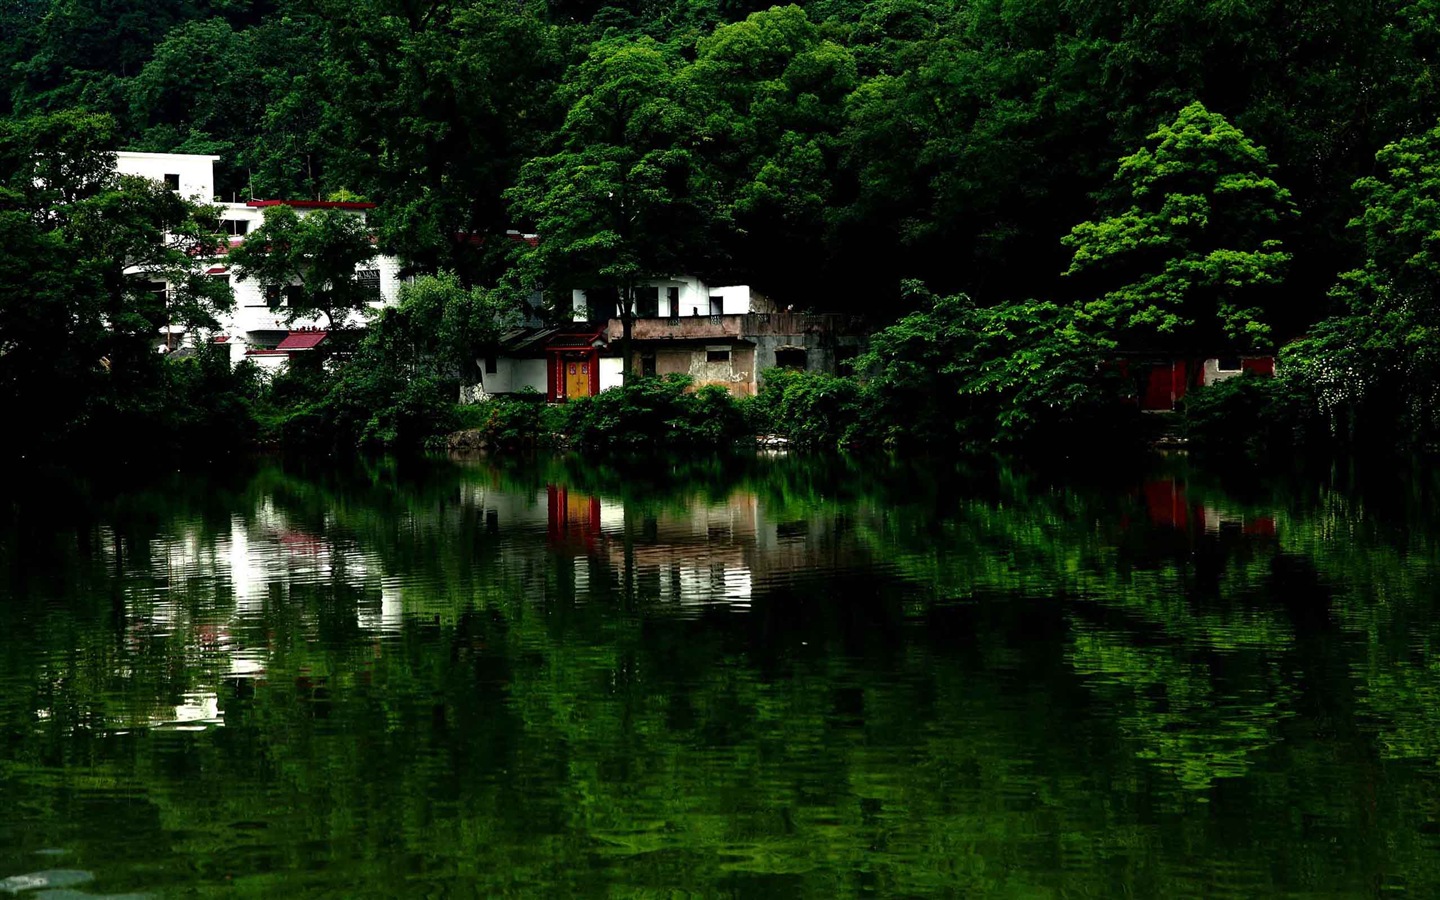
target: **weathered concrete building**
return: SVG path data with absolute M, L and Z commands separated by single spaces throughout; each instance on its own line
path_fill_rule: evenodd
M 632 336 L 632 371 L 644 375 L 684 374 L 694 379 L 695 386 L 720 385 L 739 397 L 753 395 L 760 387 L 764 371 L 779 367 L 832 372 L 861 351 L 863 331 L 852 317 L 795 313 L 781 308 L 746 285 L 712 287 L 689 275 L 652 281 L 639 287 Z M 553 402 L 590 395 L 621 383 L 623 328 L 614 291 L 573 291 L 572 325 L 519 329 L 503 337 L 500 354 L 479 361 L 482 374 L 477 396 L 517 392 L 530 387 Z

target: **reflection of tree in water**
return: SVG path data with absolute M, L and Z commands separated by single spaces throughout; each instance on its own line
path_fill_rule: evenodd
M 120 871 L 105 889 L 160 889 L 160 865 L 179 888 L 234 883 L 254 893 L 308 889 L 361 893 L 520 892 L 963 893 L 1112 895 L 1121 881 L 1140 897 L 1206 890 L 1223 874 L 1236 889 L 1360 890 L 1382 871 L 1419 891 L 1440 881 L 1420 842 L 1427 783 L 1393 773 L 1382 791 L 1366 729 L 1381 757 L 1436 757 L 1427 730 L 1436 673 L 1424 661 L 1429 544 L 1364 530 L 1364 513 L 1341 505 L 1248 508 L 1192 486 L 1185 526 L 1151 514 L 1144 489 L 1059 487 L 1004 471 L 961 475 L 796 460 L 713 464 L 631 480 L 570 461 L 519 471 L 438 468 L 411 481 L 391 470 L 313 480 L 269 469 L 231 492 L 133 500 L 63 551 L 65 604 L 20 591 L 0 611 L 21 639 L 0 646 L 1 799 L 25 812 L 0 830 L 0 847 L 64 839 Z M 647 572 L 709 555 L 755 574 L 750 610 L 668 615 Z M 563 484 L 619 511 L 589 546 L 548 542 L 546 485 Z M 212 686 L 224 726 L 200 732 L 148 732 L 134 724 L 166 718 L 196 686 Z M 1339 632 L 1278 584 L 1276 544 L 1291 564 L 1321 571 Z M 214 575 L 238 533 L 279 553 L 246 588 Z M 90 804 L 126 796 L 124 854 L 110 828 L 74 833 Z M 259 670 L 231 677 L 236 649 L 264 653 Z M 1384 855 L 1355 836 L 1381 831 L 1406 855 Z M 1243 526 L 1273 513 L 1273 537 Z

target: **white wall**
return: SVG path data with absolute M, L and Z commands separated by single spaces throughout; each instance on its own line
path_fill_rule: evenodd
M 526 387 L 531 387 L 542 394 L 546 393 L 547 383 L 546 359 L 518 359 L 499 357 L 496 361 L 496 373 L 484 373 L 484 359 L 477 360 L 481 370 L 481 390 L 486 394 L 501 394 L 517 392 Z
M 599 361 L 599 387 L 601 391 L 614 387 L 620 387 L 623 382 L 623 362 L 619 357 L 614 358 L 602 357 Z
M 1242 373 L 1242 369 L 1230 370 L 1219 370 L 1219 358 L 1209 358 L 1204 360 L 1203 365 L 1202 385 L 1209 386 L 1227 379 L 1238 376 Z
M 752 307 L 752 293 L 748 285 L 738 285 L 713 288 L 709 293 L 722 297 L 722 313 L 726 315 L 746 314 L 761 311 Z
M 720 297 L 722 302 L 721 314 L 732 315 L 771 311 L 767 302 L 746 285 L 711 287 L 694 276 L 678 276 L 670 279 L 659 279 L 643 282 L 643 286 L 659 289 L 659 312 L 661 317 L 668 317 L 667 288 L 679 287 L 678 315 L 682 317 L 696 315 L 710 315 L 710 296 Z M 572 320 L 577 321 L 589 321 L 589 311 L 585 290 L 572 290 Z M 598 318 L 614 318 L 614 312 L 595 310 Z
M 163 181 L 166 174 L 179 174 L 179 192 L 181 196 L 207 203 L 213 202 L 215 194 L 213 172 L 213 164 L 220 157 L 205 155 L 140 153 L 119 150 L 116 154 L 116 167 L 118 172 Z

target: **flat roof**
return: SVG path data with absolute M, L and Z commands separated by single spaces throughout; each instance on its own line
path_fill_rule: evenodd
M 113 152 L 118 156 L 123 156 L 135 158 L 164 159 L 180 159 L 218 161 L 222 157 L 215 155 L 164 153 L 142 152 L 138 151 L 117 150 Z
M 376 208 L 376 204 L 372 202 L 352 201 L 287 200 L 277 199 L 253 199 L 246 202 L 246 207 L 261 208 L 279 206 L 288 206 L 300 209 L 348 209 L 359 210 Z

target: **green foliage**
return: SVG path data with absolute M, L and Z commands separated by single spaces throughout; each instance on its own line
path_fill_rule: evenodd
M 714 204 L 709 195 L 711 186 L 693 147 L 698 138 L 695 117 L 682 100 L 675 59 L 651 39 L 597 43 L 558 96 L 567 109 L 550 154 L 536 157 L 523 166 L 517 183 L 507 194 L 516 218 L 533 226 L 539 241 L 524 251 L 519 266 L 529 282 L 558 288 L 611 289 L 618 296 L 617 314 L 624 324 L 621 355 L 627 378 L 632 358 L 630 338 L 635 312 L 634 286 L 645 279 L 668 276 L 700 266 Z M 609 318 L 610 309 L 591 312 Z
M 530 387 L 514 395 L 493 397 L 482 402 L 462 405 L 457 410 L 460 428 L 476 430 L 487 448 L 510 451 L 545 446 L 552 442 L 554 435 L 548 426 L 555 424 L 554 417 L 545 415 L 550 411 L 545 404 L 543 395 Z
M 752 431 L 778 435 L 801 447 L 822 447 L 832 449 L 843 445 L 862 442 L 865 433 L 861 389 L 854 378 L 823 373 L 783 369 L 771 369 L 763 373 L 763 386 L 759 393 L 745 404 L 745 412 Z
M 1195 102 L 1184 108 L 1174 122 L 1148 136 L 1154 143 L 1121 160 L 1115 177 L 1122 207 L 1115 215 L 1077 225 L 1063 243 L 1075 252 L 1067 274 L 1080 277 L 1099 294 L 1081 305 L 1081 316 L 1117 338 L 1142 348 L 1234 346 L 1243 349 L 1264 348 L 1271 340 L 1265 312 L 1282 281 L 1291 256 L 1282 249 L 1281 235 L 1293 208 L 1289 193 L 1275 182 L 1266 153 L 1221 116 Z
M 227 260 L 238 282 L 252 278 L 274 293 L 274 303 L 280 304 L 290 322 L 323 314 L 330 329 L 345 328 L 351 312 L 365 309 L 368 303 L 378 300 L 357 277 L 357 268 L 375 259 L 377 252 L 363 217 L 338 209 L 320 209 L 301 216 L 291 206 L 279 205 L 266 208 L 262 225 L 250 233 L 244 242 L 230 251 Z
M 878 420 L 871 431 L 887 444 L 936 446 L 1045 445 L 1062 452 L 1082 449 L 1076 439 L 1099 432 L 1118 442 L 1125 436 L 1128 417 L 1121 411 L 1118 379 L 1103 366 L 1114 343 L 1086 332 L 1075 310 L 1050 303 L 1003 304 L 978 308 L 967 296 L 931 297 L 917 284 L 907 289 L 928 305 L 873 335 L 868 351 L 856 361 L 856 371 L 864 374 L 867 403 Z
M 471 376 L 477 358 L 495 351 L 502 334 L 518 325 L 520 300 L 513 292 L 502 288 L 465 288 L 453 273 L 445 272 L 419 277 L 402 285 L 395 306 L 382 309 L 373 319 L 359 351 L 360 365 L 393 368 L 407 377 L 422 375 L 446 379 Z
M 1003 435 L 1036 434 L 1050 407 L 1083 409 L 1093 351 L 1084 341 L 1150 349 L 1262 348 L 1297 333 L 1309 336 L 1289 354 L 1338 434 L 1364 434 L 1390 417 L 1401 431 L 1432 428 L 1431 325 L 1409 307 L 1431 294 L 1424 187 L 1433 135 L 1408 136 L 1440 116 L 1440 21 L 1426 5 L 1312 3 L 1303 14 L 1273 0 L 1224 5 L 1146 0 L 1121 9 L 1048 0 L 959 5 L 922 0 L 817 0 L 763 10 L 748 0 L 535 4 L 199 0 L 23 0 L 0 10 L 0 117 L 16 208 L 57 210 L 91 189 L 110 149 L 219 154 L 217 194 L 284 198 L 365 197 L 379 201 L 369 225 L 410 274 L 450 273 L 462 289 L 516 283 L 557 293 L 592 288 L 599 315 L 617 298 L 627 367 L 634 283 L 686 271 L 715 284 L 748 283 L 782 304 L 870 314 L 881 327 L 929 302 L 913 292 L 876 315 L 875 297 L 894 298 L 901 278 L 921 278 L 943 296 L 970 295 L 997 312 L 959 325 L 979 346 L 973 360 L 1006 359 L 960 392 L 959 369 L 925 383 L 899 374 L 922 354 L 891 366 L 877 389 L 915 414 L 922 441 L 985 443 L 986 416 L 1004 415 Z M 344 215 L 291 219 L 281 212 L 233 257 L 237 274 L 293 289 L 291 315 L 339 318 L 363 306 L 348 273 L 375 248 Z M 134 349 L 159 317 L 204 321 L 224 300 L 216 286 L 151 259 L 151 274 L 170 267 L 177 300 L 158 312 L 122 278 L 100 287 L 79 331 L 116 318 Z M 115 197 L 89 206 L 88 247 L 42 246 L 4 225 L 57 297 L 86 295 L 97 270 L 61 271 L 66 253 L 115 257 L 138 249 L 140 230 L 113 242 L 96 226 L 131 213 Z M 17 350 L 16 372 L 50 372 L 69 398 L 104 394 L 75 388 L 101 356 L 128 371 L 127 393 L 158 377 L 158 361 L 87 345 L 77 356 Z M 405 365 L 441 382 L 465 373 L 474 355 L 421 347 Z M 51 434 L 84 417 L 73 400 L 38 409 L 36 376 L 21 405 Z M 1337 271 L 1347 271 L 1335 296 L 1357 320 L 1314 327 Z M 156 192 L 146 215 L 176 223 L 184 219 Z M 539 247 L 501 236 L 510 227 L 540 232 Z M 63 178 L 24 178 L 18 171 L 59 165 Z M 1347 232 L 1358 177 L 1363 226 Z M 1050 371 L 1075 351 L 1076 371 Z M 898 420 L 875 427 L 904 440 Z M 509 301 L 469 304 L 482 315 Z M 1043 380 L 1027 392 L 1023 372 Z
M 702 112 L 697 126 L 705 136 L 701 151 L 724 212 L 714 238 L 724 243 L 727 257 L 753 273 L 753 279 L 778 296 L 800 296 L 812 285 L 813 273 L 827 263 L 825 249 L 834 225 L 832 210 L 840 198 L 843 183 L 839 137 L 844 125 L 844 103 L 859 82 L 851 51 L 829 39 L 800 6 L 790 5 L 753 13 L 740 22 L 721 26 L 698 42 L 695 61 L 680 76 L 687 88 L 686 100 Z
M 1308 397 L 1298 392 L 1292 379 L 1263 377 L 1245 373 L 1187 393 L 1184 402 L 1185 428 L 1190 446 L 1198 452 L 1216 458 L 1230 457 L 1264 461 L 1290 458 L 1308 437 L 1323 437 L 1323 426 L 1307 409 Z
M 1440 131 L 1440 127 L 1387 146 L 1377 156 L 1377 173 L 1354 184 L 1365 208 L 1350 224 L 1362 236 L 1365 252 L 1362 265 L 1341 275 L 1331 295 L 1342 304 L 1339 314 L 1323 320 L 1282 350 L 1282 372 L 1308 395 L 1312 408 L 1328 421 L 1333 436 L 1345 444 L 1407 445 L 1432 440 L 1440 433 L 1440 302 L 1440 252 L 1435 241 L 1440 225 L 1434 189 L 1440 166 Z
M 669 375 L 633 379 L 628 385 L 606 390 L 595 396 L 573 400 L 565 404 L 562 430 L 577 447 L 626 453 L 679 449 L 723 449 L 748 432 L 740 406 L 723 387 L 708 385 L 692 392 L 689 376 Z
M 154 447 L 153 459 L 166 458 L 177 430 L 184 430 L 185 399 L 169 404 L 172 373 L 156 350 L 163 345 L 162 330 L 176 326 L 204 336 L 216 313 L 233 302 L 228 287 L 195 273 L 194 254 L 212 248 L 218 239 L 213 230 L 214 210 L 182 199 L 158 183 L 115 175 L 113 159 L 105 150 L 114 138 L 108 118 L 70 112 L 0 123 L 0 232 L 7 245 L 0 271 L 0 417 L 25 425 L 6 451 L 19 455 L 42 453 L 52 458 L 69 458 L 101 434 L 114 444 L 117 461 Z M 171 285 L 163 297 L 151 291 L 150 282 L 164 279 Z

